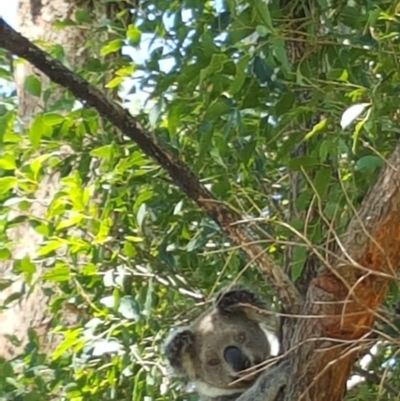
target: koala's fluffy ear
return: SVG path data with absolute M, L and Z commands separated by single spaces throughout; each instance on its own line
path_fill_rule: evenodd
M 239 304 L 248 304 L 254 306 L 258 308 L 265 309 L 266 307 L 265 303 L 260 300 L 254 293 L 246 289 L 239 287 L 234 287 L 226 289 L 219 292 L 216 297 L 214 303 L 216 308 L 221 312 L 231 312 L 235 310 L 235 308 L 239 306 Z
M 195 349 L 194 344 L 195 340 L 195 336 L 190 328 L 182 328 L 174 331 L 167 339 L 164 346 L 164 351 L 165 355 L 176 374 L 181 375 L 187 375 L 187 368 L 185 365 L 185 361 L 187 361 L 194 357 Z
M 268 315 L 259 312 L 267 310 L 266 304 L 259 299 L 255 293 L 241 287 L 233 287 L 222 290 L 218 293 L 215 299 L 214 304 L 219 313 L 224 314 L 243 313 L 251 320 L 257 322 L 262 323 L 269 319 Z M 250 307 L 245 305 L 243 304 L 250 305 Z

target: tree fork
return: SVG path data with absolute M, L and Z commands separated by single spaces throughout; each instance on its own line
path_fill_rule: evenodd
M 14 54 L 25 59 L 45 74 L 53 81 L 68 89 L 83 103 L 96 109 L 103 118 L 109 121 L 125 135 L 135 142 L 144 153 L 155 160 L 163 168 L 167 171 L 175 184 L 182 189 L 185 194 L 199 205 L 221 228 L 249 257 L 257 266 L 261 274 L 270 281 L 277 295 L 281 298 L 286 310 L 295 312 L 300 304 L 300 296 L 289 278 L 277 264 L 270 258 L 262 247 L 254 243 L 254 239 L 245 227 L 238 222 L 242 219 L 240 215 L 220 202 L 200 182 L 194 173 L 177 157 L 155 138 L 147 132 L 128 112 L 119 105 L 107 99 L 102 92 L 52 58 L 33 43 L 10 27 L 4 20 L 0 18 L 0 46 Z

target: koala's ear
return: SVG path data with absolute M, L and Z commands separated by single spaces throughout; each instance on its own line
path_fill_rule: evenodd
M 240 309 L 239 304 L 249 304 L 258 308 L 262 309 L 266 309 L 265 303 L 260 300 L 257 295 L 250 291 L 246 289 L 239 287 L 233 287 L 220 291 L 217 295 L 215 299 L 214 304 L 217 309 L 220 313 L 230 313 Z M 243 311 L 246 312 L 245 308 Z
M 167 359 L 169 363 L 176 373 L 180 375 L 186 375 L 187 373 L 185 363 L 186 359 L 194 357 L 195 349 L 194 345 L 195 343 L 195 336 L 193 332 L 190 328 L 180 328 L 175 331 L 169 336 L 165 342 L 164 348 L 164 352 Z

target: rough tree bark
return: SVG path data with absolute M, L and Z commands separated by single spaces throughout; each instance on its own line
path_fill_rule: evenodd
M 338 401 L 343 399 L 352 365 L 357 357 L 359 351 L 365 346 L 362 342 L 372 328 L 377 307 L 383 302 L 389 281 L 395 278 L 395 272 L 399 262 L 400 240 L 400 231 L 398 211 L 400 175 L 398 171 L 400 156 L 400 142 L 388 160 L 377 181 L 365 198 L 360 210 L 349 226 L 345 237 L 338 239 L 328 260 L 322 255 L 309 257 L 305 264 L 297 286 L 305 300 L 297 319 L 285 319 L 282 331 L 286 353 L 293 350 L 291 379 L 281 400 L 321 400 Z M 319 9 L 312 1 L 294 2 L 287 0 L 279 0 L 286 17 L 284 31 L 287 36 L 286 49 L 294 70 L 311 52 L 316 51 L 307 38 L 311 31 L 318 36 L 320 21 Z M 307 122 L 303 132 L 310 131 L 318 121 L 322 110 L 315 110 L 312 120 Z M 300 177 L 298 173 L 292 173 L 292 188 L 298 189 Z M 291 192 L 291 204 L 295 203 L 297 190 Z M 309 94 L 303 90 L 302 97 L 311 100 Z M 307 31 L 309 21 L 312 27 Z
M 326 265 L 322 260 L 320 272 L 310 283 L 304 303 L 291 283 L 283 290 L 282 284 L 290 281 L 281 271 L 277 272 L 275 266 L 256 245 L 250 244 L 248 231 L 237 223 L 239 216 L 217 202 L 210 192 L 205 189 L 194 174 L 177 158 L 143 129 L 125 110 L 110 101 L 99 91 L 55 61 L 14 31 L 0 20 L 0 46 L 26 59 L 43 71 L 54 81 L 67 88 L 77 97 L 96 109 L 103 118 L 107 119 L 138 144 L 147 155 L 153 158 L 168 172 L 175 183 L 213 218 L 238 246 L 243 249 L 269 278 L 277 291 L 286 293 L 286 300 L 291 312 L 297 312 L 301 301 L 300 314 L 295 317 L 296 321 L 290 342 L 293 349 L 289 350 L 292 363 L 292 374 L 282 397 L 286 400 L 340 401 L 343 397 L 347 378 L 357 352 L 358 341 L 369 332 L 373 324 L 376 310 L 383 300 L 386 293 L 388 282 L 393 278 L 400 259 L 400 174 L 398 168 L 400 161 L 400 144 L 396 147 L 365 199 L 360 210 L 351 223 L 345 236 L 339 240 L 338 251 Z M 5 37 L 13 39 L 5 41 Z
M 332 255 L 329 262 L 310 283 L 301 314 L 306 318 L 299 318 L 295 328 L 291 342 L 292 347 L 298 347 L 292 358 L 293 363 L 291 379 L 286 390 L 285 400 L 303 399 L 308 400 L 322 399 L 332 401 L 342 400 L 349 373 L 358 351 L 362 346 L 361 340 L 368 334 L 373 325 L 377 308 L 383 302 L 390 280 L 394 279 L 400 260 L 400 144 L 398 144 L 363 202 L 360 210 L 349 225 L 346 235 L 340 240 L 336 255 Z M 318 319 L 306 317 L 318 315 Z

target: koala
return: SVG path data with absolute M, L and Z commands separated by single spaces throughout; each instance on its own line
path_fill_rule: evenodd
M 240 372 L 254 366 L 279 353 L 279 343 L 275 335 L 265 327 L 271 318 L 257 312 L 257 309 L 244 305 L 245 304 L 261 309 L 266 309 L 265 305 L 255 294 L 248 290 L 236 287 L 219 293 L 214 301 L 213 306 L 199 317 L 189 326 L 178 329 L 167 338 L 164 349 L 166 357 L 173 371 L 178 375 L 193 383 L 202 401 L 273 401 L 287 380 L 289 372 L 289 363 L 285 362 L 272 369 L 246 377 L 235 383 L 231 383 L 241 377 Z

